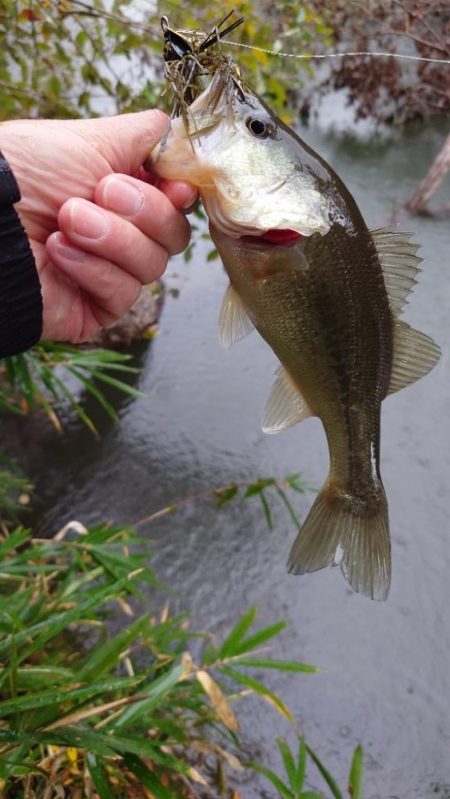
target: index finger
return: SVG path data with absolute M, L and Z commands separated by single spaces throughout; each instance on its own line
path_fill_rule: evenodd
M 111 174 L 102 179 L 96 188 L 95 200 L 98 205 L 123 217 L 134 225 L 146 236 L 160 245 L 171 255 L 181 252 L 188 245 L 190 237 L 190 227 L 184 215 L 178 210 L 167 196 L 154 186 L 127 175 Z
M 170 180 L 162 178 L 142 164 L 138 176 L 142 180 L 153 185 L 165 194 L 171 201 L 175 207 L 181 210 L 185 213 L 189 213 L 196 205 L 198 198 L 198 189 L 186 181 Z

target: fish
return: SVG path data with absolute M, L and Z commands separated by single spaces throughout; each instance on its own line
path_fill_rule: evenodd
M 163 178 L 187 180 L 198 188 L 209 221 L 210 233 L 230 280 L 219 316 L 221 345 L 230 346 L 256 329 L 278 358 L 279 368 L 263 416 L 263 431 L 276 434 L 313 415 L 320 419 L 325 431 L 330 457 L 329 474 L 295 540 L 288 559 L 288 570 L 295 574 L 310 573 L 337 564 L 353 590 L 378 601 L 387 599 L 391 581 L 391 551 L 387 501 L 380 471 L 380 431 L 381 401 L 427 374 L 437 362 L 441 350 L 429 336 L 414 329 L 400 317 L 419 273 L 418 245 L 411 241 L 412 234 L 399 232 L 388 227 L 369 230 L 353 196 L 331 166 L 276 115 L 228 65 L 223 62 L 183 118 L 173 119 L 165 144 L 151 154 L 152 169 Z

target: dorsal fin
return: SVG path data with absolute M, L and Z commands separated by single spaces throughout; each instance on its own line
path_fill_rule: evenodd
M 434 367 L 440 356 L 440 349 L 430 337 L 416 330 L 403 321 L 396 319 L 393 326 L 394 339 L 393 362 L 388 393 L 389 395 L 415 382 L 425 375 Z
M 297 387 L 293 382 L 285 368 L 281 364 L 276 371 L 276 377 L 269 396 L 263 416 L 262 427 L 263 432 L 267 434 L 275 434 L 294 425 L 313 414 Z
M 419 258 L 416 253 L 420 246 L 409 241 L 414 234 L 394 231 L 388 227 L 370 231 L 382 266 L 385 283 L 391 309 L 395 317 L 399 316 L 404 306 L 407 302 L 407 297 L 417 282 L 416 277 L 420 270 L 418 266 L 423 259 Z
M 254 328 L 253 324 L 249 318 L 241 300 L 236 290 L 235 290 L 231 284 L 228 287 L 223 300 L 219 317 L 220 341 L 221 346 L 228 348 L 233 344 L 247 336 Z

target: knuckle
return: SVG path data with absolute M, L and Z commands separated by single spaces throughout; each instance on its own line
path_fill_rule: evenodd
M 108 261 L 104 260 L 102 263 L 101 268 L 96 272 L 95 281 L 95 292 L 97 296 L 107 303 L 113 299 L 117 291 L 117 287 L 115 278 L 116 266 Z
M 148 270 L 148 280 L 145 282 L 151 282 L 160 278 L 164 272 L 167 266 L 169 256 L 168 252 L 161 247 L 157 247 L 156 251 L 153 254 L 150 262 L 150 266 Z

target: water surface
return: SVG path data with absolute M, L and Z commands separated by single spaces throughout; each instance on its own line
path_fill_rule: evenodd
M 141 528 L 155 550 L 154 563 L 160 577 L 181 593 L 175 604 L 192 612 L 194 628 L 207 626 L 222 635 L 250 605 L 258 605 L 261 625 L 284 617 L 290 624 L 278 643 L 277 656 L 317 663 L 323 672 L 305 677 L 270 675 L 270 681 L 293 710 L 308 739 L 343 785 L 353 747 L 360 741 L 366 750 L 366 799 L 440 799 L 450 796 L 450 653 L 449 420 L 450 239 L 447 221 L 425 218 L 403 222 L 422 244 L 423 273 L 404 318 L 437 339 L 445 355 L 433 374 L 384 402 L 382 421 L 382 472 L 390 507 L 393 554 L 393 584 L 388 602 L 374 603 L 351 592 L 337 568 L 298 578 L 286 573 L 285 561 L 296 531 L 280 504 L 274 504 L 275 530 L 271 535 L 256 502 L 235 503 L 218 514 L 208 502 L 198 502 L 177 514 Z M 301 472 L 308 483 L 320 487 L 327 473 L 328 459 L 323 432 L 316 418 L 278 436 L 266 437 L 260 431 L 260 416 L 273 379 L 276 360 L 256 333 L 227 352 L 218 348 L 217 317 L 227 281 L 218 262 L 205 262 L 210 243 L 200 242 L 189 265 L 179 258 L 172 261 L 168 285 L 179 290 L 178 298 L 168 296 L 157 340 L 137 352 L 142 371 L 137 382 L 147 399 L 119 401 L 120 422 L 114 425 L 94 411 L 103 436 L 97 442 L 72 419 L 63 436 L 24 425 L 21 441 L 28 454 L 29 469 L 41 495 L 40 524 L 49 533 L 73 517 L 87 524 L 97 521 L 136 522 L 173 500 L 234 481 L 248 481 L 260 476 Z M 360 141 L 351 136 L 335 138 L 312 128 L 303 135 L 344 178 L 372 228 L 386 224 L 394 208 L 413 191 L 445 134 L 429 125 L 386 140 Z M 273 741 L 276 734 L 289 735 L 288 725 L 264 702 L 251 701 L 245 716 L 244 738 L 251 753 L 271 765 L 278 765 Z M 313 501 L 312 493 L 293 497 L 298 513 L 304 517 Z M 244 799 L 265 796 L 260 781 L 242 787 Z M 447 180 L 436 201 L 444 201 L 450 185 Z

